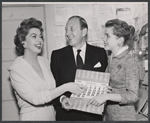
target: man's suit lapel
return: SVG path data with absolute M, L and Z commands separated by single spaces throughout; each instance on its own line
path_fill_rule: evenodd
M 92 64 L 93 66 L 92 60 L 94 56 L 94 54 L 90 48 L 91 47 L 87 44 L 85 58 L 85 63 L 83 68 L 86 69 L 90 69 L 91 67 Z

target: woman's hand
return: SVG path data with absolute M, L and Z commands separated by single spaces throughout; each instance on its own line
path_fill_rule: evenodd
M 87 104 L 87 106 L 91 104 L 97 106 L 99 106 L 106 102 L 108 99 L 108 94 L 103 94 L 92 98 Z
M 68 91 L 74 94 L 78 95 L 84 92 L 87 88 L 86 86 L 72 82 L 66 84 L 67 88 Z

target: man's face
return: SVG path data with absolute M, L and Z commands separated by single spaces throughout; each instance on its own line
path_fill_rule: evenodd
M 84 38 L 83 30 L 81 30 L 80 23 L 78 18 L 73 18 L 69 20 L 66 25 L 65 31 L 67 32 L 65 34 L 66 38 L 67 42 L 68 40 L 69 46 L 70 44 L 73 48 L 74 47 L 78 49 L 81 48 L 84 43 L 83 37 Z

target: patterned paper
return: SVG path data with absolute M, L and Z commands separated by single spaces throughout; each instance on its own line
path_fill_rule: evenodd
M 79 84 L 81 84 L 87 86 L 87 90 L 81 94 L 80 95 L 76 95 L 72 94 L 71 97 L 72 105 L 72 109 L 88 112 L 98 114 L 102 114 L 104 109 L 104 104 L 98 107 L 93 105 L 89 105 L 89 106 L 86 105 L 88 101 L 94 97 L 95 96 L 106 93 L 106 91 L 105 90 L 109 83 L 110 74 L 109 73 L 99 72 L 84 70 L 80 70 L 79 68 L 76 72 L 75 82 Z

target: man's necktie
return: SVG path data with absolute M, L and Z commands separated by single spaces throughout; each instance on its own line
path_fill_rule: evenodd
M 77 50 L 77 54 L 76 58 L 77 62 L 77 68 L 79 69 L 83 68 L 83 63 L 82 59 L 80 55 L 81 50 L 79 50 L 81 49 Z

